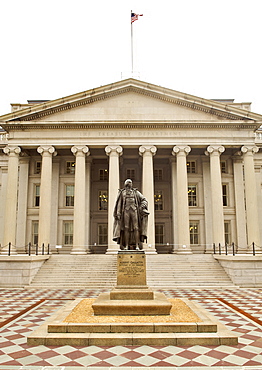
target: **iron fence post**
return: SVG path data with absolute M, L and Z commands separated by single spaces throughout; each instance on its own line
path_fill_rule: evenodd
M 253 252 L 253 256 L 255 256 L 255 243 L 253 241 L 252 246 Z

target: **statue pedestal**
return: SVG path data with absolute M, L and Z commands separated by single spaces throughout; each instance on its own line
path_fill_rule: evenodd
M 92 306 L 94 313 L 89 313 L 88 317 L 84 318 L 85 306 L 80 309 L 80 321 L 76 319 L 77 315 L 72 321 L 67 319 L 69 314 L 78 308 L 84 300 L 80 298 L 68 303 L 37 329 L 28 336 L 27 343 L 31 345 L 41 345 L 102 346 L 139 346 L 143 345 L 168 346 L 187 346 L 198 345 L 202 346 L 219 345 L 238 345 L 237 335 L 228 331 L 226 327 L 220 323 L 195 302 L 183 299 L 187 306 L 196 316 L 184 322 L 174 320 L 174 311 L 170 313 L 172 305 L 162 293 L 156 293 L 150 290 L 146 284 L 146 266 L 145 255 L 143 251 L 120 251 L 118 255 L 118 275 L 117 286 L 109 293 L 100 294 Z M 184 308 L 183 318 L 187 316 L 188 310 Z M 96 315 L 104 315 L 102 318 Z
M 117 257 L 117 286 L 109 293 L 101 293 L 92 306 L 95 315 L 125 315 L 129 316 L 136 315 L 169 315 L 172 306 L 163 293 L 155 293 L 147 286 L 146 279 L 146 256 L 144 251 L 119 251 Z

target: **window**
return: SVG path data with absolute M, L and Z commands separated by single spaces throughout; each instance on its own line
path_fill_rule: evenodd
M 225 240 L 226 245 L 227 244 L 231 244 L 231 226 L 230 221 L 225 221 L 227 222 L 224 222 Z
M 106 169 L 99 169 L 99 179 L 100 181 L 104 181 L 108 180 L 108 170 Z
M 102 211 L 107 211 L 108 209 L 108 191 L 106 190 L 100 190 L 99 193 L 99 210 Z
M 32 224 L 32 244 L 34 245 L 38 244 L 38 230 L 39 222 L 37 221 L 33 221 Z
M 187 173 L 196 173 L 196 161 L 187 161 Z
M 158 211 L 163 210 L 163 197 L 162 190 L 157 190 L 159 191 L 155 191 L 154 198 L 155 210 Z
M 135 180 L 135 169 L 131 168 L 127 168 L 126 173 L 126 178 L 128 179 Z
M 66 185 L 66 204 L 64 204 L 68 207 L 73 207 L 74 205 L 74 185 Z
M 161 169 L 155 169 L 154 172 L 154 180 L 163 180 L 163 170 Z
M 64 245 L 73 245 L 73 221 L 64 221 L 63 226 L 63 237 Z
M 66 173 L 69 174 L 75 174 L 75 161 L 67 161 L 66 164 Z
M 158 244 L 164 244 L 164 225 L 162 224 L 156 224 L 155 227 L 155 243 Z
M 41 161 L 37 161 L 36 163 L 35 161 L 35 173 L 37 174 L 41 174 Z
M 108 228 L 107 224 L 98 224 L 98 243 L 99 245 L 103 245 L 107 244 L 108 240 L 107 241 L 108 235 Z
M 227 173 L 227 162 L 225 161 L 221 161 L 221 173 Z
M 191 222 L 189 223 L 190 237 L 190 244 L 199 244 L 199 226 L 198 222 Z
M 229 205 L 228 192 L 228 184 L 222 184 L 222 190 L 223 206 L 225 207 Z
M 35 184 L 34 189 L 34 207 L 39 207 L 40 203 L 40 186 L 39 184 Z
M 197 186 L 195 185 L 189 185 L 188 188 L 188 205 L 191 206 L 195 206 L 196 208 L 197 204 Z

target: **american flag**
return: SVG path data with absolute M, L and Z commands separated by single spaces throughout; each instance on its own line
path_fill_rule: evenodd
M 143 16 L 143 14 L 138 14 L 131 12 L 131 23 L 132 23 L 137 20 L 138 20 L 139 15 L 140 16 Z

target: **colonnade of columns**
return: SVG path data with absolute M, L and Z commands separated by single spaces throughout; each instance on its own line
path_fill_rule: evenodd
M 172 194 L 176 194 L 176 199 L 172 199 L 173 209 L 173 232 L 177 234 L 178 243 L 179 247 L 177 253 L 192 253 L 190 246 L 188 196 L 187 162 L 186 158 L 192 149 L 186 145 L 175 145 L 172 152 L 177 162 L 171 161 Z M 86 158 L 90 154 L 88 146 L 79 145 L 70 148 L 76 159 L 75 183 L 74 226 L 74 236 L 72 254 L 87 254 L 85 243 L 89 238 L 89 215 L 88 208 L 90 192 L 90 162 Z M 255 173 L 253 156 L 259 149 L 255 146 L 242 146 L 241 151 L 243 158 L 245 178 L 244 187 L 241 187 L 240 182 L 235 181 L 235 185 L 242 195 L 236 201 L 236 220 L 240 235 L 244 220 L 243 212 L 246 207 L 247 239 L 248 246 L 253 242 L 260 246 L 260 237 Z M 11 253 L 15 254 L 17 215 L 17 210 L 19 171 L 19 157 L 22 149 L 17 146 L 7 146 L 2 150 L 9 156 L 8 167 L 8 174 L 4 223 L 4 246 L 2 253 L 7 253 L 7 246 L 10 241 L 12 245 Z M 205 154 L 209 156 L 211 192 L 212 224 L 212 234 L 213 242 L 224 244 L 224 224 L 220 156 L 226 149 L 221 145 L 212 145 L 207 147 Z M 39 244 L 44 243 L 46 247 L 50 241 L 51 217 L 52 171 L 52 160 L 56 153 L 55 148 L 50 145 L 43 145 L 37 148 L 37 152 L 42 156 L 39 217 Z M 147 253 L 155 253 L 154 183 L 153 158 L 157 151 L 156 145 L 141 145 L 138 150 L 143 159 L 142 176 L 142 193 L 147 198 L 150 212 L 148 226 L 148 243 L 145 247 Z M 113 229 L 113 210 L 120 183 L 120 176 L 119 159 L 123 152 L 123 148 L 119 145 L 109 145 L 104 149 L 109 158 L 108 207 L 108 248 L 107 253 L 116 253 L 118 245 L 112 241 Z M 242 160 L 234 162 L 234 170 L 236 177 L 241 178 Z M 245 189 L 246 205 L 243 202 Z M 238 216 L 239 212 L 243 216 Z

